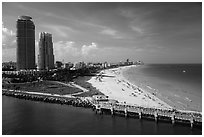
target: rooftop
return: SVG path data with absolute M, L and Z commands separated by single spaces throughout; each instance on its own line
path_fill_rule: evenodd
M 18 19 L 25 20 L 31 20 L 33 18 L 29 16 L 26 16 L 22 15 L 24 16 L 19 16 Z

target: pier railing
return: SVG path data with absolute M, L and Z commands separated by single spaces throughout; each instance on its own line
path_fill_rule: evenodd
M 202 114 L 198 112 L 186 111 L 182 111 L 174 109 L 160 109 L 143 107 L 131 105 L 129 105 L 117 103 L 101 102 L 94 101 L 94 105 L 96 112 L 103 113 L 104 110 L 109 110 L 113 116 L 115 113 L 123 115 L 126 117 L 132 113 L 133 113 L 139 116 L 139 118 L 145 117 L 146 118 L 152 118 L 156 121 L 159 119 L 168 120 L 172 122 L 173 124 L 176 122 L 185 123 L 189 123 L 193 128 L 193 125 L 202 125 Z

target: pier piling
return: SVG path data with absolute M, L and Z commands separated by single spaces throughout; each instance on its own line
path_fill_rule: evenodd
M 125 117 L 127 118 L 128 115 L 127 108 L 124 109 Z
M 170 121 L 170 119 L 173 126 L 176 123 L 184 123 L 184 124 L 188 123 L 191 127 L 191 129 L 198 125 L 198 124 L 202 125 L 202 115 L 200 114 L 195 115 L 194 113 L 192 114 L 176 110 L 163 110 L 148 108 L 133 106 L 126 106 L 119 104 L 114 104 L 102 103 L 100 104 L 95 104 L 97 110 L 99 110 L 98 113 L 102 113 L 105 110 L 110 110 L 112 116 L 114 116 L 114 114 L 122 115 L 126 117 L 126 119 L 129 115 L 130 117 L 135 116 L 139 116 L 139 119 L 145 118 L 146 119 L 154 119 L 156 123 L 157 122 L 160 120 L 163 121 Z M 192 115 L 191 116 L 191 117 L 188 116 Z
M 114 109 L 112 105 L 110 109 L 111 109 L 111 114 L 113 117 L 114 113 Z
M 100 115 L 103 114 L 103 110 L 102 112 L 101 108 L 99 108 L 98 111 Z
M 171 119 L 173 125 L 175 122 L 175 114 L 174 112 L 171 116 Z
M 192 129 L 193 127 L 194 121 L 193 116 L 190 120 L 190 123 Z
M 139 119 L 143 118 L 142 117 L 142 112 L 140 110 L 139 115 Z
M 96 105 L 96 109 L 95 107 L 96 111 L 96 115 L 97 113 L 102 114 L 102 111 L 100 105 Z
M 155 111 L 154 115 L 155 119 L 155 121 L 156 123 L 158 119 L 158 115 L 156 111 Z

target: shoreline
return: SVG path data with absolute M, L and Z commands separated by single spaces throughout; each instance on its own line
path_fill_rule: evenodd
M 144 107 L 154 108 L 167 109 L 175 109 L 180 111 L 195 112 L 203 113 L 198 111 L 185 110 L 177 109 L 171 105 L 169 105 L 163 96 L 159 97 L 157 97 L 153 90 L 152 92 L 145 90 L 142 86 L 142 88 L 132 83 L 123 76 L 123 72 L 132 67 L 139 67 L 135 65 L 130 65 L 132 66 L 125 66 L 111 69 L 103 70 L 97 75 L 101 77 L 98 78 L 95 76 L 91 78 L 88 82 L 92 84 L 92 86 L 99 90 L 101 92 L 106 95 L 111 99 L 117 100 L 121 103 L 122 103 L 139 106 Z M 148 88 L 148 85 L 145 86 Z
M 189 84 L 185 85 L 185 83 L 179 83 L 179 80 L 177 83 L 177 80 L 174 81 L 157 77 L 152 77 L 151 75 L 149 76 L 145 74 L 143 74 L 142 69 L 147 67 L 144 66 L 143 68 L 142 66 L 136 69 L 132 69 L 126 73 L 128 71 L 126 71 L 123 73 L 125 78 L 126 78 L 130 81 L 136 85 L 140 85 L 140 89 L 141 88 L 146 91 L 152 93 L 157 97 L 171 106 L 177 110 L 186 111 L 202 112 L 202 103 L 200 103 L 200 98 L 197 93 L 192 92 L 190 91 L 196 90 Z M 134 74 L 133 76 L 138 76 L 135 78 L 130 75 L 128 75 L 132 73 L 136 73 L 137 75 Z
M 66 91 L 60 92 L 47 92 L 41 93 L 41 91 L 35 92 L 25 90 L 18 90 L 24 93 L 40 95 L 49 96 L 64 97 L 73 98 L 73 97 L 86 99 L 91 100 L 93 94 L 94 95 L 104 95 L 108 96 L 110 100 L 116 100 L 121 104 L 123 104 L 143 107 L 146 108 L 150 108 L 168 110 L 172 110 L 174 109 L 179 111 L 188 112 L 194 112 L 203 113 L 200 111 L 191 110 L 183 109 L 179 109 L 174 106 L 176 105 L 169 104 L 165 96 L 157 96 L 161 94 L 159 93 L 158 95 L 154 88 L 153 89 L 150 85 L 138 86 L 139 84 L 132 82 L 127 78 L 125 77 L 123 73 L 128 69 L 134 67 L 140 67 L 136 65 L 131 65 L 129 66 L 124 66 L 116 68 L 106 69 L 102 70 L 97 74 L 93 76 L 86 77 L 84 78 L 80 77 L 74 80 L 74 82 L 67 83 L 56 81 L 47 81 L 56 84 L 57 84 L 68 87 L 74 87 L 81 90 L 76 92 L 71 91 L 65 92 Z M 51 86 L 47 85 L 48 89 L 53 90 L 51 89 L 57 90 Z M 77 84 L 81 86 L 76 86 Z
M 145 91 L 136 85 L 133 84 L 129 81 L 122 75 L 123 71 L 130 67 L 134 67 L 132 66 L 124 66 L 122 67 L 104 70 L 103 70 L 98 74 L 103 74 L 108 76 L 110 77 L 104 77 L 102 76 L 100 80 L 96 79 L 96 77 L 92 77 L 88 82 L 92 84 L 92 86 L 96 87 L 101 92 L 108 96 L 109 96 L 110 99 L 114 99 L 119 101 L 121 103 L 129 104 L 138 106 L 155 108 L 168 109 L 173 109 L 172 107 L 161 100 L 157 98 L 150 93 Z
M 114 106 L 109 99 L 110 102 L 105 102 L 103 105 L 103 100 L 101 105 L 101 109 L 103 109 L 102 105 L 103 106 L 107 103 L 108 107 L 111 104 L 115 111 L 113 113 L 115 113 L 119 115 L 127 117 L 127 116 L 134 117 L 137 115 L 137 112 L 134 112 L 139 110 L 142 113 L 139 113 L 139 118 L 154 119 L 157 123 L 157 120 L 166 121 L 172 121 L 172 123 L 179 122 L 185 124 L 191 124 L 191 128 L 195 126 L 192 125 L 199 126 L 202 124 L 202 113 L 197 113 L 190 111 L 179 111 L 175 109 L 173 109 L 169 106 L 166 105 L 168 104 L 163 104 L 161 103 L 166 103 L 158 99 L 152 97 L 149 92 L 142 91 L 142 89 L 134 87 L 132 84 L 127 82 L 129 81 L 124 81 L 124 79 L 121 75 L 120 79 L 128 85 L 124 85 L 128 88 L 135 88 L 138 90 L 147 98 L 153 99 L 155 101 L 153 105 L 159 105 L 155 103 L 158 103 L 162 106 L 153 106 L 155 107 L 145 105 L 137 104 L 132 104 L 129 102 L 122 102 L 122 104 L 120 99 Z M 29 100 L 34 101 L 39 101 L 43 102 L 52 103 L 64 105 L 71 105 L 77 107 L 91 108 L 97 113 L 98 109 L 97 108 L 97 102 L 95 102 L 94 98 L 90 96 L 88 97 L 82 97 L 72 96 L 71 94 L 67 95 L 54 94 L 38 92 L 32 92 L 28 91 L 16 90 L 2 89 L 2 95 L 9 96 L 21 99 Z M 98 81 L 102 82 L 103 78 L 104 76 L 110 79 L 114 79 L 114 75 L 102 75 L 107 73 L 102 72 L 97 75 L 95 79 L 98 77 Z M 111 69 L 115 75 L 115 73 L 121 74 L 121 70 L 120 72 L 116 71 L 118 68 L 113 68 L 115 69 Z M 122 111 L 124 111 L 124 115 L 121 111 L 121 110 L 117 110 L 117 107 L 121 108 L 125 107 Z M 115 99 L 114 97 L 112 98 L 108 98 L 111 99 Z M 83 91 L 85 93 L 89 91 Z M 83 86 L 81 88 L 84 90 Z M 104 109 L 107 109 L 106 106 Z M 121 68 L 118 69 L 122 70 Z M 127 68 L 129 67 L 124 67 Z M 132 111 L 130 110 L 133 109 Z M 112 114 L 112 110 L 111 113 Z

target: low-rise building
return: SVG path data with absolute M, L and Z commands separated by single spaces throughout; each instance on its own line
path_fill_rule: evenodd
M 2 65 L 2 70 L 16 70 L 17 64 L 18 63 L 10 61 L 8 62 L 3 62 Z
M 83 62 L 78 62 L 74 63 L 73 67 L 75 70 L 85 68 L 86 66 L 87 65 Z
M 58 61 L 57 60 L 55 66 L 57 69 L 61 69 L 63 64 L 62 62 Z
M 104 69 L 108 67 L 108 63 L 106 62 L 105 61 L 102 65 L 102 66 Z
M 102 95 L 94 95 L 92 98 L 96 101 L 108 101 L 109 100 L 108 96 Z
M 68 69 L 72 68 L 74 65 L 73 63 L 69 62 L 68 63 L 64 63 L 63 68 Z

